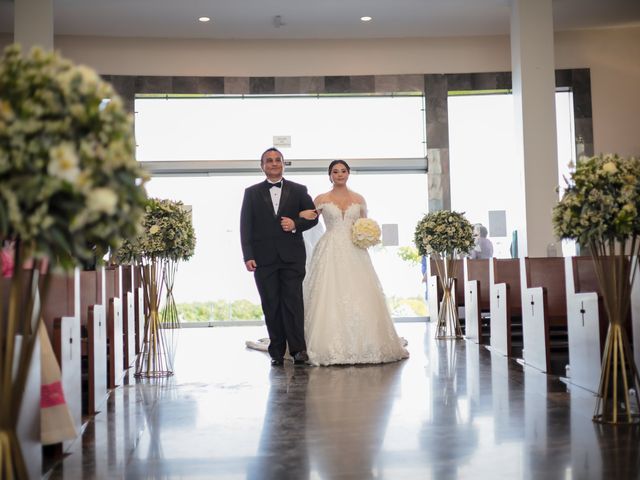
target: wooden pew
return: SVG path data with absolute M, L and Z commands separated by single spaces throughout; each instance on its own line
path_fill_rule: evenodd
M 592 257 L 574 257 L 565 259 L 567 299 L 568 331 L 569 336 L 570 382 L 593 392 L 597 392 L 601 373 L 601 364 L 609 322 L 595 268 Z M 640 292 L 636 283 L 635 290 L 635 297 L 632 289 L 632 306 L 626 325 L 630 343 L 637 344 L 632 337 L 637 330 L 633 324 L 634 312 L 634 303 L 640 304 L 638 296 Z
M 123 325 L 124 341 L 123 339 L 124 349 L 123 364 L 125 369 L 130 367 L 135 363 L 136 353 L 136 338 L 135 325 L 136 321 L 135 306 L 134 283 L 134 273 L 132 265 L 125 265 L 121 267 L 121 277 L 123 308 Z
M 522 303 L 523 340 L 523 358 L 524 362 L 544 372 L 564 375 L 566 364 L 568 360 L 568 342 L 566 338 L 567 320 L 567 313 L 565 278 L 564 259 L 559 257 L 539 258 L 526 258 L 520 258 L 521 293 Z M 555 356 L 552 362 L 552 352 Z
M 488 343 L 489 337 L 489 327 L 487 319 L 490 308 L 489 259 L 472 259 L 464 258 L 464 291 L 465 299 L 464 303 L 465 309 L 465 337 L 478 343 Z
M 120 267 L 105 267 L 105 304 L 107 315 L 107 340 L 108 362 L 108 388 L 114 388 L 121 384 L 124 373 L 123 362 L 123 354 L 124 350 L 123 341 L 122 305 L 120 287 Z
M 86 347 L 83 352 L 86 376 L 85 384 L 86 398 L 84 411 L 88 414 L 94 414 L 98 412 L 107 396 L 107 345 L 106 322 L 106 311 L 103 305 L 105 276 L 103 267 L 96 270 L 84 271 L 80 272 L 80 315 L 82 327 L 85 331 Z
M 490 289 L 490 343 L 492 351 L 511 357 L 520 356 L 522 347 L 522 318 L 520 278 L 520 259 L 500 259 L 492 258 L 489 265 Z
M 66 401 L 77 432 L 80 432 L 82 421 L 82 376 L 80 306 L 80 269 L 76 269 L 71 274 L 51 274 L 48 296 L 43 303 L 42 310 L 42 316 L 50 338 L 61 372 L 61 381 Z

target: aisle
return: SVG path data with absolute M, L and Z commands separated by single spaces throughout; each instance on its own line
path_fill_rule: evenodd
M 591 421 L 594 398 L 579 388 L 570 395 L 563 383 L 469 342 L 433 341 L 429 323 L 397 324 L 398 333 L 409 341 L 410 360 L 379 366 L 339 367 L 271 367 L 266 353 L 245 349 L 244 340 L 264 337 L 264 327 L 228 327 L 181 330 L 174 377 L 164 381 L 134 383 L 117 388 L 110 396 L 107 409 L 89 423 L 81 441 L 48 478 L 173 478 L 280 479 L 353 478 L 424 479 L 637 478 L 640 440 L 637 430 L 622 430 L 596 429 Z

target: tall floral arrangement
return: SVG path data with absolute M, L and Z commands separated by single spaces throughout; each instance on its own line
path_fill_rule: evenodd
M 463 214 L 455 211 L 441 210 L 426 214 L 418 223 L 415 230 L 414 241 L 420 255 L 428 255 L 434 258 L 440 284 L 443 290 L 443 296 L 442 305 L 439 312 L 436 333 L 436 338 L 462 338 L 462 333 L 458 317 L 454 291 L 457 264 L 454 260 L 460 256 L 468 253 L 474 247 L 473 227 Z
M 6 48 L 0 62 L 0 240 L 14 243 L 16 268 L 8 286 L 8 305 L 2 305 L 0 319 L 0 477 L 24 477 L 26 473 L 24 461 L 15 437 L 16 422 L 40 321 L 39 307 L 36 298 L 46 302 L 47 285 L 44 261 L 51 267 L 70 267 L 77 263 L 102 257 L 108 250 L 117 248 L 123 240 L 138 234 L 146 197 L 144 185 L 146 174 L 135 161 L 132 121 L 113 89 L 88 67 L 78 66 L 54 53 L 48 53 L 36 48 L 24 56 L 19 46 L 13 45 Z M 22 266 L 27 259 L 34 259 L 35 268 L 23 270 Z M 42 271 L 46 278 L 37 281 Z M 45 285 L 39 292 L 38 284 Z
M 594 420 L 609 423 L 632 423 L 638 421 L 632 410 L 640 411 L 640 402 L 636 396 L 632 405 L 629 395 L 629 383 L 634 384 L 636 391 L 640 391 L 640 381 L 624 325 L 629 313 L 631 296 L 631 290 L 638 264 L 640 225 L 640 159 L 620 157 L 614 154 L 606 154 L 583 159 L 578 161 L 562 198 L 553 211 L 553 223 L 557 237 L 577 240 L 580 244 L 588 246 L 592 255 L 605 307 L 610 323 L 602 361 L 602 371 Z M 622 402 L 618 398 L 619 392 L 623 392 Z M 619 410 L 621 402 L 624 408 Z M 618 388 L 621 383 L 624 389 Z
M 151 198 L 146 205 L 142 232 L 139 236 L 124 243 L 117 256 L 121 262 L 137 262 L 142 267 L 148 316 L 145 323 L 144 347 L 136 368 L 136 374 L 140 376 L 163 376 L 172 374 L 172 362 L 173 346 L 168 342 L 161 328 L 178 328 L 179 324 L 177 308 L 173 295 L 173 289 L 178 263 L 183 260 L 188 260 L 194 253 L 196 239 L 190 212 L 181 201 Z M 161 313 L 159 307 L 164 291 L 165 307 Z

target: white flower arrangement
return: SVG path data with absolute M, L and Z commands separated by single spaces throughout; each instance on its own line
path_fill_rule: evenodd
M 428 255 L 436 253 L 444 257 L 448 257 L 468 253 L 474 246 L 473 227 L 463 214 L 455 211 L 442 210 L 426 214 L 418 223 L 415 230 L 414 241 L 420 255 Z
M 13 240 L 21 244 L 25 255 L 48 256 L 53 263 L 68 267 L 79 261 L 101 258 L 110 249 L 116 249 L 123 239 L 137 235 L 146 200 L 146 193 L 143 185 L 148 175 L 135 162 L 132 120 L 113 89 L 88 67 L 76 66 L 54 53 L 46 53 L 36 48 L 23 57 L 19 46 L 13 45 L 6 48 L 0 62 L 0 238 Z M 105 98 L 111 100 L 104 106 L 100 106 Z
M 640 233 L 640 218 L 638 214 L 640 210 L 640 158 L 622 158 L 617 155 L 607 154 L 579 160 L 570 180 L 565 179 L 567 187 L 562 198 L 553 211 L 553 224 L 556 235 L 560 238 L 575 239 L 582 245 L 603 241 L 621 241 Z
M 368 218 L 359 218 L 354 223 L 352 227 L 352 234 L 351 236 L 353 244 L 358 247 L 364 249 L 377 245 L 381 242 L 381 228 L 375 220 Z
M 125 242 L 117 255 L 119 262 L 129 262 L 133 260 L 154 260 L 159 259 L 177 261 L 190 259 L 194 252 L 196 239 L 190 211 L 187 210 L 182 202 L 165 199 L 150 198 L 145 209 L 145 214 L 142 224 L 144 232 L 136 238 Z

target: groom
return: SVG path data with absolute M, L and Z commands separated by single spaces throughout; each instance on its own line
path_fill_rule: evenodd
M 305 186 L 283 179 L 284 167 L 283 154 L 275 148 L 269 148 L 261 155 L 261 168 L 266 176 L 266 180 L 245 190 L 241 213 L 240 231 L 243 256 L 247 270 L 253 273 L 260 297 L 270 341 L 269 350 L 272 365 L 282 365 L 287 345 L 296 365 L 308 361 L 304 336 L 304 317 L 302 285 L 305 274 L 306 255 L 302 232 L 316 225 L 318 220 L 308 220 L 299 217 L 299 212 L 315 208 Z

